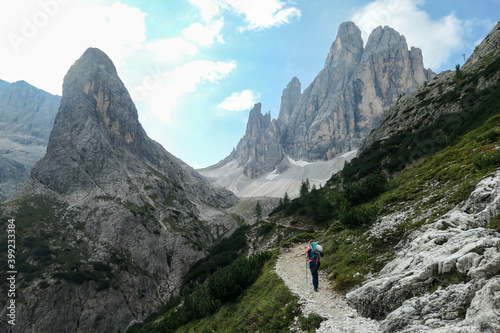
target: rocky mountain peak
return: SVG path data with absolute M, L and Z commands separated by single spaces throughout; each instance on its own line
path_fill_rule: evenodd
M 406 50 L 408 49 L 405 37 L 398 32 L 392 28 L 388 26 L 383 27 L 379 26 L 380 27 L 375 28 L 370 35 L 366 44 L 365 51 L 367 54 L 379 52 L 386 50 L 394 51 L 398 51 L 402 49 Z
M 0 151 L 0 194 L 0 202 L 10 198 L 23 182 L 28 178 L 33 165 L 44 156 L 61 98 L 60 96 L 52 95 L 23 81 L 11 83 L 0 80 L 0 139 L 2 143 Z
M 84 53 L 74 64 L 70 69 L 64 79 L 63 88 L 63 94 L 67 98 L 62 100 L 61 111 L 65 114 L 70 111 L 73 118 L 77 112 L 81 112 L 83 117 L 92 117 L 98 123 L 104 125 L 112 144 L 116 146 L 124 144 L 138 152 L 142 151 L 138 146 L 143 145 L 145 134 L 138 121 L 137 111 L 125 87 L 117 74 L 115 66 L 106 54 L 97 48 L 89 48 Z M 89 101 L 84 105 L 76 110 L 66 110 L 65 106 L 73 101 L 68 99 L 80 99 L 85 95 Z
M 339 26 L 336 39 L 331 46 L 330 51 L 325 62 L 325 67 L 333 65 L 332 62 L 336 63 L 350 59 L 354 60 L 360 57 L 363 51 L 363 41 L 361 37 L 361 30 L 351 21 L 343 23 Z
M 278 117 L 280 130 L 283 130 L 286 125 L 288 124 L 291 114 L 299 100 L 301 95 L 301 83 L 297 77 L 293 77 L 291 81 L 283 91 L 281 98 L 281 101 L 279 115 Z
M 400 95 L 413 91 L 432 75 L 423 68 L 421 53 L 417 48 L 409 51 L 405 38 L 389 26 L 376 28 L 369 37 L 364 49 L 360 29 L 352 22 L 345 22 L 339 26 L 337 37 L 332 45 L 324 67 L 302 95 L 290 117 L 287 127 L 282 130 L 281 141 L 287 154 L 295 159 L 316 160 L 328 160 L 358 147 L 362 138 L 379 122 L 384 110 L 390 107 Z
M 123 164 L 123 160 L 135 161 L 138 159 L 158 165 L 153 147 L 139 122 L 136 108 L 124 85 L 118 76 L 114 65 L 105 53 L 95 48 L 90 48 L 75 62 L 64 78 L 62 99 L 49 140 L 46 156 L 33 167 L 32 176 L 62 195 L 93 189 L 96 185 L 106 193 L 116 193 L 116 188 L 109 178 L 109 174 L 115 174 L 115 181 L 125 182 L 127 177 L 127 168 L 134 168 L 134 163 Z M 72 170 L 73 177 L 63 177 L 53 170 L 58 170 L 63 173 Z
M 130 194 L 145 186 L 143 178 L 149 176 L 153 170 L 170 182 L 169 187 L 194 201 L 199 201 L 198 194 L 206 192 L 204 199 L 210 201 L 215 195 L 204 179 L 186 164 L 167 152 L 160 145 L 149 138 L 139 122 L 136 108 L 122 81 L 118 76 L 114 65 L 105 53 L 97 49 L 91 48 L 86 51 L 69 70 L 64 79 L 62 100 L 49 140 L 46 155 L 32 168 L 31 177 L 58 193 L 67 197 L 84 198 L 92 193 L 92 196 L 105 195 L 131 199 Z M 150 200 L 139 195 L 136 199 L 138 205 Z M 231 197 L 229 193 L 220 193 L 222 199 Z M 174 195 L 163 188 L 164 195 Z M 151 188 L 157 188 L 159 184 L 151 184 Z M 171 183 L 178 183 L 177 188 Z M 186 185 L 185 190 L 180 184 Z
M 263 115 L 261 111 L 262 105 L 258 102 L 249 113 L 249 119 L 244 137 L 241 139 L 232 155 L 237 159 L 239 164 L 243 167 L 243 174 L 250 178 L 257 178 L 268 172 L 272 171 L 275 166 L 283 157 L 283 153 L 279 143 L 279 131 L 276 120 L 271 120 L 271 116 L 270 111 Z
M 362 138 L 376 126 L 384 113 L 400 96 L 413 91 L 420 85 L 435 75 L 432 71 L 424 69 L 421 50 L 414 48 L 409 51 L 405 37 L 390 27 L 379 27 L 372 32 L 364 49 L 360 29 L 352 22 L 344 22 L 339 26 L 336 38 L 332 44 L 323 68 L 308 87 L 301 93 L 300 81 L 294 77 L 282 93 L 279 115 L 276 121 L 266 121 L 266 125 L 258 127 L 254 125 L 263 117 L 260 113 L 261 106 L 251 111 L 246 134 L 230 156 L 209 169 L 211 173 L 236 159 L 243 170 L 243 174 L 255 179 L 272 171 L 280 172 L 285 170 L 283 159 L 286 155 L 295 161 L 302 160 L 308 161 L 331 160 L 359 147 Z
M 261 111 L 262 106 L 261 103 L 256 103 L 252 109 L 249 114 L 249 120 L 247 124 L 246 135 L 253 136 L 259 134 L 263 128 L 267 128 L 271 121 L 270 113 L 268 113 L 263 115 Z
M 126 329 L 132 321 L 141 320 L 178 291 L 188 267 L 206 254 L 205 250 L 225 234 L 230 234 L 237 226 L 237 221 L 225 210 L 237 203 L 238 199 L 228 190 L 213 187 L 202 176 L 148 137 L 139 122 L 136 109 L 111 60 L 100 50 L 90 48 L 74 64 L 65 76 L 61 103 L 50 137 L 46 154 L 32 169 L 31 176 L 16 193 L 9 208 L 21 214 L 29 207 L 37 212 L 19 220 L 19 227 L 26 231 L 22 236 L 37 239 L 51 254 L 41 264 L 31 249 L 24 252 L 26 260 L 37 266 L 37 277 L 26 281 L 18 291 L 23 303 L 18 311 L 37 314 L 20 318 L 16 325 L 22 331 L 107 332 Z M 50 282 L 43 290 L 37 287 L 41 275 Z M 107 273 L 104 277 L 94 265 L 105 266 Z M 53 313 L 65 313 L 62 318 Z M 72 298 L 71 304 L 63 301 Z M 50 241 L 43 235 L 50 235 Z
M 336 90 L 343 89 L 352 75 L 363 54 L 363 42 L 360 29 L 352 22 L 344 22 L 339 26 L 337 36 L 335 40 L 332 44 L 323 69 L 318 75 L 315 80 L 320 84 L 320 89 L 327 88 L 332 91 Z M 309 87 L 314 87 L 313 82 Z M 328 75 L 322 75 L 322 73 L 328 73 Z

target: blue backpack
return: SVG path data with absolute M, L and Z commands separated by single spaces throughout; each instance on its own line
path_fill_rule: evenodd
M 314 242 L 311 243 L 310 258 L 310 260 L 320 260 L 321 256 L 322 256 L 322 252 L 317 249 L 318 243 Z

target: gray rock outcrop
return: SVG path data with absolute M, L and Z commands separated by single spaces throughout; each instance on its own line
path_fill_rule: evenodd
M 500 22 L 498 22 L 491 32 L 487 35 L 485 39 L 477 46 L 472 55 L 468 58 L 463 67 L 465 69 L 471 68 L 475 64 L 482 58 L 492 52 L 498 51 L 498 47 L 500 44 Z
M 124 331 L 131 322 L 142 320 L 154 311 L 173 294 L 178 293 L 182 277 L 190 265 L 205 255 L 207 247 L 220 237 L 236 229 L 237 223 L 225 210 L 237 203 L 237 198 L 227 190 L 213 187 L 200 175 L 148 137 L 139 122 L 136 109 L 111 60 L 101 50 L 90 48 L 71 67 L 64 79 L 62 100 L 49 141 L 46 155 L 33 167 L 30 177 L 15 195 L 16 199 L 2 206 L 2 217 L 18 217 L 18 227 L 26 231 L 19 237 L 18 242 L 31 242 L 31 247 L 25 247 L 23 261 L 17 264 L 30 269 L 19 270 L 18 312 L 24 314 L 17 319 L 16 328 L 24 332 L 107 332 Z M 5 309 L 0 313 L 5 317 Z
M 283 153 L 281 147 L 278 142 L 278 129 L 276 124 L 276 120 L 271 120 L 270 111 L 262 116 L 261 109 L 261 104 L 258 102 L 250 112 L 249 120 L 247 124 L 247 128 L 245 134 L 236 147 L 236 157 L 243 166 L 243 174 L 250 178 L 257 178 L 272 171 L 277 164 L 283 159 Z
M 203 174 L 216 169 L 223 168 L 233 161 L 242 167 L 242 174 L 251 179 L 258 178 L 272 171 L 283 158 L 283 151 L 280 145 L 278 136 L 279 130 L 275 119 L 271 120 L 270 111 L 262 116 L 261 109 L 262 105 L 258 102 L 250 112 L 245 134 L 236 147 L 229 156 L 215 165 L 204 169 L 198 170 Z
M 493 176 L 486 178 L 478 184 L 475 190 L 463 204 L 448 212 L 438 221 L 410 234 L 407 240 L 401 243 L 394 260 L 385 266 L 377 277 L 366 282 L 363 286 L 348 293 L 347 298 L 350 302 L 362 315 L 377 319 L 382 319 L 381 324 L 385 332 L 419 332 L 423 331 L 442 332 L 498 332 L 500 328 L 500 304 L 495 293 L 499 289 L 500 257 L 500 235 L 496 231 L 484 228 L 489 221 L 500 214 L 500 171 Z M 460 276 L 463 282 L 442 287 L 432 292 L 428 292 L 437 281 L 444 280 L 451 275 Z M 385 228 L 391 228 L 391 223 L 397 223 L 398 218 L 381 221 Z M 374 232 L 373 237 L 380 237 Z
M 0 197 L 0 202 L 7 200 L 15 191 L 29 176 L 30 171 L 35 162 L 42 158 L 45 153 L 49 137 L 60 102 L 60 96 L 55 96 L 34 87 L 23 81 L 19 81 L 12 84 L 4 81 L 0 81 Z
M 280 107 L 278 119 L 279 119 L 278 125 L 281 133 L 284 132 L 289 123 L 292 114 L 301 96 L 301 84 L 298 78 L 294 77 L 283 91 L 281 98 L 281 102 Z

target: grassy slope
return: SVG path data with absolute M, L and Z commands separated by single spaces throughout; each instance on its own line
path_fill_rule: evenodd
M 383 170 L 398 174 L 389 181 L 383 193 L 367 201 L 357 204 L 358 208 L 372 210 L 379 217 L 404 212 L 404 216 L 396 227 L 379 237 L 374 237 L 367 233 L 374 219 L 363 223 L 347 225 L 340 222 L 341 209 L 339 199 L 343 195 L 339 187 L 342 183 L 339 178 L 332 179 L 327 186 L 310 194 L 309 199 L 296 200 L 291 207 L 296 211 L 287 220 L 299 221 L 301 225 L 313 226 L 316 231 L 314 238 L 322 242 L 326 255 L 323 259 L 322 269 L 327 271 L 334 289 L 345 292 L 359 284 L 370 274 L 376 274 L 393 256 L 394 247 L 412 231 L 424 224 L 436 221 L 439 216 L 467 197 L 479 181 L 500 167 L 500 90 L 499 82 L 486 91 L 476 91 L 476 86 L 481 78 L 489 78 L 500 69 L 500 58 L 482 67 L 483 69 L 456 82 L 457 89 L 434 101 L 424 99 L 427 94 L 419 95 L 418 104 L 439 107 L 447 103 L 459 103 L 462 111 L 458 114 L 446 115 L 436 120 L 430 128 L 410 129 L 404 141 L 392 138 L 378 144 L 362 158 L 353 163 L 349 177 L 372 169 L 379 164 Z M 235 300 L 225 304 L 216 313 L 182 326 L 177 332 L 251 332 L 255 331 L 276 332 L 286 332 L 294 317 L 301 314 L 296 299 L 272 270 L 277 256 L 276 251 L 271 260 L 264 267 L 258 280 Z M 331 210 L 327 220 L 319 223 L 309 216 L 311 212 L 305 201 L 318 200 L 318 194 L 328 201 L 324 206 Z M 429 136 L 429 131 L 435 134 L 436 145 L 428 145 L 430 150 L 422 151 L 427 145 L 418 145 L 418 140 Z M 271 221 L 279 225 L 286 211 L 273 215 Z M 384 164 L 388 159 L 383 154 L 391 156 L 389 161 L 403 161 L 403 164 Z M 499 216 L 489 226 L 494 229 L 499 230 Z M 411 149 L 417 145 L 420 154 L 415 154 Z M 377 161 L 372 160 L 372 156 L 377 156 Z
M 388 190 L 366 205 L 375 205 L 381 208 L 379 215 L 386 215 L 399 212 L 405 212 L 405 218 L 396 228 L 379 238 L 369 237 L 367 225 L 352 229 L 348 229 L 334 223 L 322 238 L 328 254 L 323 261 L 323 268 L 329 271 L 335 289 L 344 292 L 362 282 L 369 273 L 376 273 L 392 258 L 393 247 L 409 233 L 424 224 L 434 222 L 445 212 L 461 201 L 467 198 L 477 183 L 500 167 L 500 115 L 492 118 L 483 126 L 467 134 L 453 146 L 444 149 L 431 156 L 422 159 L 406 169 L 397 177 L 389 181 Z
M 300 309 L 296 297 L 292 295 L 283 282 L 273 271 L 277 255 L 275 254 L 273 259 L 264 266 L 262 276 L 235 302 L 227 304 L 220 309 L 215 315 L 203 319 L 186 325 L 178 330 L 178 332 L 211 332 L 215 331 L 222 332 L 287 332 L 289 325 L 293 323 L 294 317 L 300 314 Z

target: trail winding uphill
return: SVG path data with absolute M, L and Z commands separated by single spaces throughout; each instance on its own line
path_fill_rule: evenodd
M 278 259 L 275 269 L 277 273 L 292 292 L 297 295 L 302 306 L 303 315 L 307 317 L 309 314 L 313 313 L 328 319 L 323 321 L 316 333 L 329 333 L 380 332 L 378 322 L 361 316 L 352 308 L 347 303 L 345 297 L 331 290 L 330 286 L 324 273 L 320 267 L 319 276 L 319 291 L 314 293 L 311 275 L 305 259 L 305 254 L 308 244 L 303 242 L 288 249 L 283 249 Z M 307 281 L 306 278 L 306 268 L 307 270 Z

